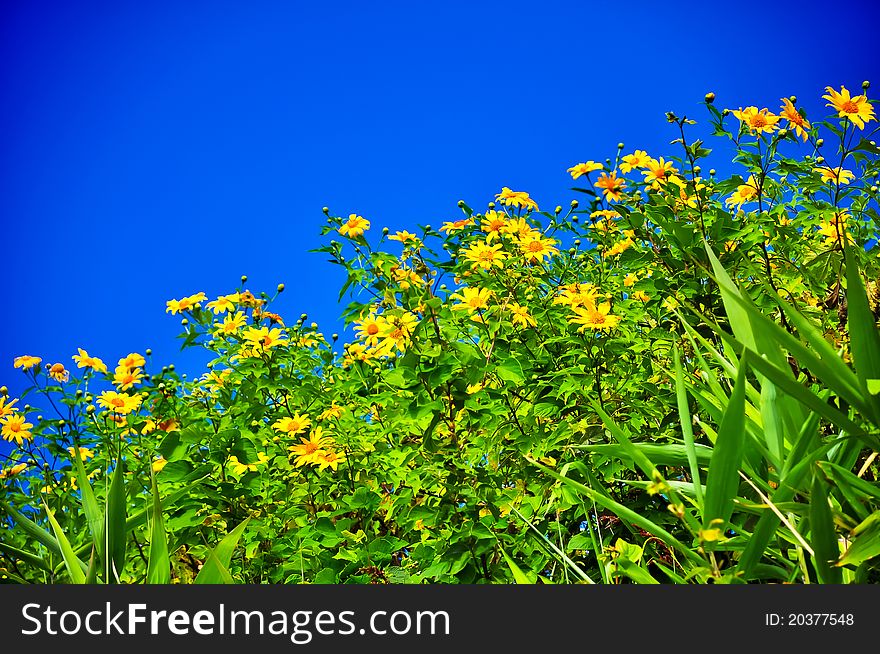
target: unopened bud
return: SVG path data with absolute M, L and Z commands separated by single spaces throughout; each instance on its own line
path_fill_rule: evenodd
M 152 350 L 149 348 L 148 347 L 145 351 L 146 356 L 151 356 L 152 354 Z
M 870 187 L 870 191 L 873 193 L 877 193 L 878 191 L 878 186 L 876 185 L 874 185 Z
M 189 322 L 187 318 L 183 318 L 181 321 L 181 325 L 186 326 L 190 323 Z
M 175 366 L 174 364 L 170 364 L 168 367 L 168 369 L 170 372 L 174 372 L 175 368 Z
M 86 408 L 86 414 L 91 415 L 95 413 L 96 409 L 95 405 L 91 404 L 89 404 Z
M 620 150 L 622 150 L 625 146 L 626 145 L 622 142 L 620 142 L 617 144 L 617 148 Z
M 581 245 L 581 241 L 580 239 L 576 239 L 574 242 L 574 244 L 577 248 L 578 247 Z
M 325 214 L 329 215 L 329 208 L 325 206 L 325 207 L 322 208 L 322 212 Z
M 383 236 L 387 236 L 388 235 L 390 231 L 388 227 L 383 227 L 382 230 L 382 234 Z
M 246 283 L 248 278 L 247 275 L 242 275 L 241 278 L 241 283 Z
M 870 86 L 870 82 L 867 80 L 866 80 L 862 82 L 862 86 L 863 90 L 867 90 Z
M 562 210 L 562 207 L 560 206 L 556 206 L 554 211 L 556 215 L 560 214 Z
M 823 156 L 819 156 L 816 160 L 816 163 L 821 164 L 825 162 L 825 160 Z
M 84 393 L 83 393 L 82 389 L 77 389 L 75 393 L 75 397 L 80 398 L 82 397 Z
M 715 94 L 712 92 L 710 92 L 706 94 L 704 99 L 707 104 L 711 104 L 713 103 L 715 99 Z
M 730 110 L 726 108 L 722 110 L 722 116 L 726 116 L 729 115 L 730 111 Z
M 283 283 L 279 283 L 277 287 L 277 292 L 280 293 L 284 291 L 285 290 L 285 286 Z
M 579 205 L 578 201 L 575 199 L 571 201 L 571 207 L 573 208 L 577 208 Z
M 5 386 L 0 386 L 0 395 L 5 396 L 9 395 L 8 394 L 8 388 Z
M 824 144 L 824 139 L 820 138 L 818 140 L 817 138 L 816 145 L 818 147 L 822 147 Z
M 306 313 L 302 313 L 304 314 L 301 314 L 300 319 L 301 321 L 305 321 L 307 318 L 308 317 Z
M 797 102 L 797 98 L 795 95 L 791 95 L 789 98 L 790 102 L 795 103 Z
M 713 168 L 714 169 L 710 169 L 709 172 L 710 176 L 714 176 L 716 174 L 716 170 Z
M 458 208 L 464 208 L 465 204 L 466 203 L 462 200 L 459 200 L 457 203 Z
M 62 419 L 60 421 L 59 419 L 58 425 L 59 427 L 63 427 L 67 425 L 66 420 Z
M 337 341 L 339 337 L 339 334 L 335 333 L 334 332 L 331 336 L 332 341 Z

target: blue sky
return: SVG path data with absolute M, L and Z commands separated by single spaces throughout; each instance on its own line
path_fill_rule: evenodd
M 340 215 L 358 212 L 379 228 L 405 229 L 458 217 L 457 199 L 481 208 L 504 186 L 527 191 L 544 207 L 566 204 L 573 196 L 566 168 L 580 161 L 614 156 L 619 140 L 658 155 L 672 152 L 665 110 L 707 118 L 699 104 L 707 90 L 717 93 L 717 106 L 779 106 L 779 97 L 794 94 L 813 116 L 822 109 L 821 95 L 826 84 L 858 91 L 863 79 L 873 80 L 878 93 L 877 12 L 873 2 L 824 3 L 522 2 L 365 3 L 231 2 L 4 2 L 0 24 L 0 114 L 4 135 L 0 156 L 0 208 L 4 307 L 0 330 L 0 381 L 16 395 L 25 380 L 12 366 L 13 357 L 27 353 L 69 365 L 78 345 L 111 364 L 129 352 L 153 349 L 153 369 L 169 362 L 198 373 L 197 359 L 179 354 L 179 319 L 164 313 L 165 300 L 202 291 L 211 296 L 232 291 L 246 273 L 250 290 L 272 292 L 280 281 L 288 288 L 274 308 L 291 321 L 304 311 L 328 333 L 341 329 L 337 296 L 341 272 L 309 249 L 322 245 L 323 205 Z

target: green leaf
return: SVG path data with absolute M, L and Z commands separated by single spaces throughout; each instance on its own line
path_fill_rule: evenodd
M 169 555 L 167 537 L 165 531 L 162 507 L 154 473 L 151 468 L 151 490 L 153 498 L 153 522 L 151 532 L 147 576 L 147 584 L 169 584 L 171 580 L 171 564 Z
M 36 554 L 22 550 L 0 541 L 0 551 L 8 555 L 9 557 L 23 561 L 30 565 L 51 573 L 53 569 L 51 565 L 44 559 Z
M 733 509 L 734 498 L 738 496 L 739 472 L 743 455 L 745 439 L 745 374 L 746 366 L 741 361 L 735 385 L 718 430 L 718 434 L 707 476 L 704 510 L 704 529 L 716 526 L 724 531 L 730 519 Z
M 516 583 L 519 584 L 532 584 L 534 583 L 519 567 L 499 544 L 499 548 L 505 561 L 510 569 Z
M 875 511 L 851 532 L 855 537 L 846 551 L 837 562 L 836 566 L 853 565 L 858 565 L 864 561 L 880 555 L 880 511 Z
M 870 308 L 855 253 L 852 247 L 847 247 L 846 256 L 847 299 L 848 329 L 850 337 L 852 356 L 857 375 L 865 390 L 869 392 L 868 380 L 880 379 L 880 335 L 876 326 L 874 316 Z M 869 395 L 873 411 L 872 420 L 875 425 L 880 425 L 880 397 Z
M 193 582 L 200 584 L 209 584 L 232 583 L 231 575 L 228 570 L 234 551 L 250 519 L 246 518 L 237 527 L 227 534 L 219 544 L 213 550 L 209 550 L 209 557 Z
M 831 564 L 839 558 L 838 542 L 824 480 L 820 474 L 814 474 L 810 499 L 810 541 L 815 555 L 813 559 L 819 581 L 826 584 L 837 584 L 842 583 L 842 571 L 837 567 Z
M 104 522 L 104 514 L 99 505 L 96 498 L 82 460 L 80 456 L 76 454 L 72 456 L 77 473 L 78 484 L 81 490 L 81 499 L 84 512 L 91 536 L 99 559 L 104 560 L 104 538 L 103 534 Z
M 682 432 L 684 439 L 685 449 L 693 483 L 696 503 L 702 512 L 703 502 L 701 479 L 694 439 L 691 414 L 689 410 L 683 372 L 680 359 L 679 349 L 676 344 L 674 348 L 675 381 L 677 404 Z
M 75 584 L 85 584 L 86 580 L 85 571 L 87 567 L 75 554 L 71 545 L 48 505 L 44 503 L 44 507 L 47 513 L 49 521 L 53 531 L 71 580 Z
M 119 582 L 125 562 L 127 541 L 126 516 L 126 493 L 124 480 L 125 466 L 121 454 L 117 458 L 109 489 L 106 513 L 105 534 L 107 549 L 107 555 L 105 563 L 107 567 L 105 579 L 108 583 Z

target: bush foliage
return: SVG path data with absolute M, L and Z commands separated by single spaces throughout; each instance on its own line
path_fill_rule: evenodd
M 191 380 L 132 352 L 113 369 L 81 349 L 69 367 L 25 355 L 15 360 L 32 385 L 20 398 L 0 398 L 3 438 L 15 445 L 2 471 L 0 576 L 17 583 L 757 583 L 863 583 L 880 581 L 880 488 L 876 456 L 880 439 L 880 292 L 878 288 L 878 149 L 871 139 L 875 118 L 870 100 L 828 87 L 829 118 L 813 122 L 787 98 L 776 113 L 755 107 L 720 111 L 710 93 L 704 102 L 721 156 L 690 135 L 695 120 L 666 114 L 676 141 L 665 158 L 622 148 L 607 163 L 583 162 L 569 168 L 580 201 L 545 211 L 526 193 L 504 188 L 481 213 L 460 202 L 455 220 L 396 233 L 375 229 L 365 217 L 327 215 L 323 252 L 347 273 L 345 321 L 354 325 L 354 342 L 338 346 L 303 315 L 293 323 L 271 311 L 273 297 L 239 288 L 210 302 L 203 293 L 168 302 L 167 313 L 183 318 L 183 345 L 212 353 L 206 374 Z M 732 168 L 726 177 L 704 168 L 711 157 Z

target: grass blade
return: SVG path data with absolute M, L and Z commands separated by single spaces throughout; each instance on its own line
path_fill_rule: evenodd
M 534 583 L 529 578 L 519 567 L 500 545 L 499 542 L 499 548 L 504 559 L 510 569 L 516 583 L 519 584 L 526 584 L 530 585 Z
M 87 474 L 77 445 L 74 449 L 76 453 L 72 456 L 77 474 L 78 483 L 81 491 L 82 506 L 95 549 L 99 559 L 104 560 L 104 538 L 103 534 L 104 520 L 104 515 L 98 503 Z
M 153 498 L 153 523 L 151 531 L 147 575 L 146 580 L 148 584 L 169 584 L 171 580 L 171 565 L 161 503 L 154 472 L 151 467 L 151 490 Z
M 703 497 L 699 466 L 697 460 L 691 415 L 689 410 L 683 372 L 681 364 L 679 351 L 676 344 L 674 351 L 675 377 L 675 384 L 677 399 L 677 404 L 688 462 L 694 489 L 694 496 L 698 507 L 703 511 Z
M 110 486 L 108 496 L 105 527 L 106 531 L 105 541 L 107 548 L 105 579 L 106 583 L 119 582 L 125 561 L 127 539 L 126 520 L 126 494 L 124 480 L 125 467 L 121 454 L 117 459 Z
M 813 479 L 810 500 L 810 539 L 814 552 L 813 560 L 819 582 L 827 584 L 842 584 L 842 572 L 840 568 L 832 565 L 840 556 L 836 534 L 824 480 L 820 474 L 814 474 Z
M 59 547 L 66 567 L 72 583 L 81 585 L 86 583 L 86 576 L 85 571 L 87 567 L 75 554 L 71 545 L 48 505 L 44 503 L 44 507 L 47 513 L 49 521 Z
M 200 584 L 207 584 L 234 583 L 228 570 L 234 551 L 249 521 L 248 517 L 225 536 L 219 544 L 213 550 L 209 550 L 209 556 L 193 582 Z

